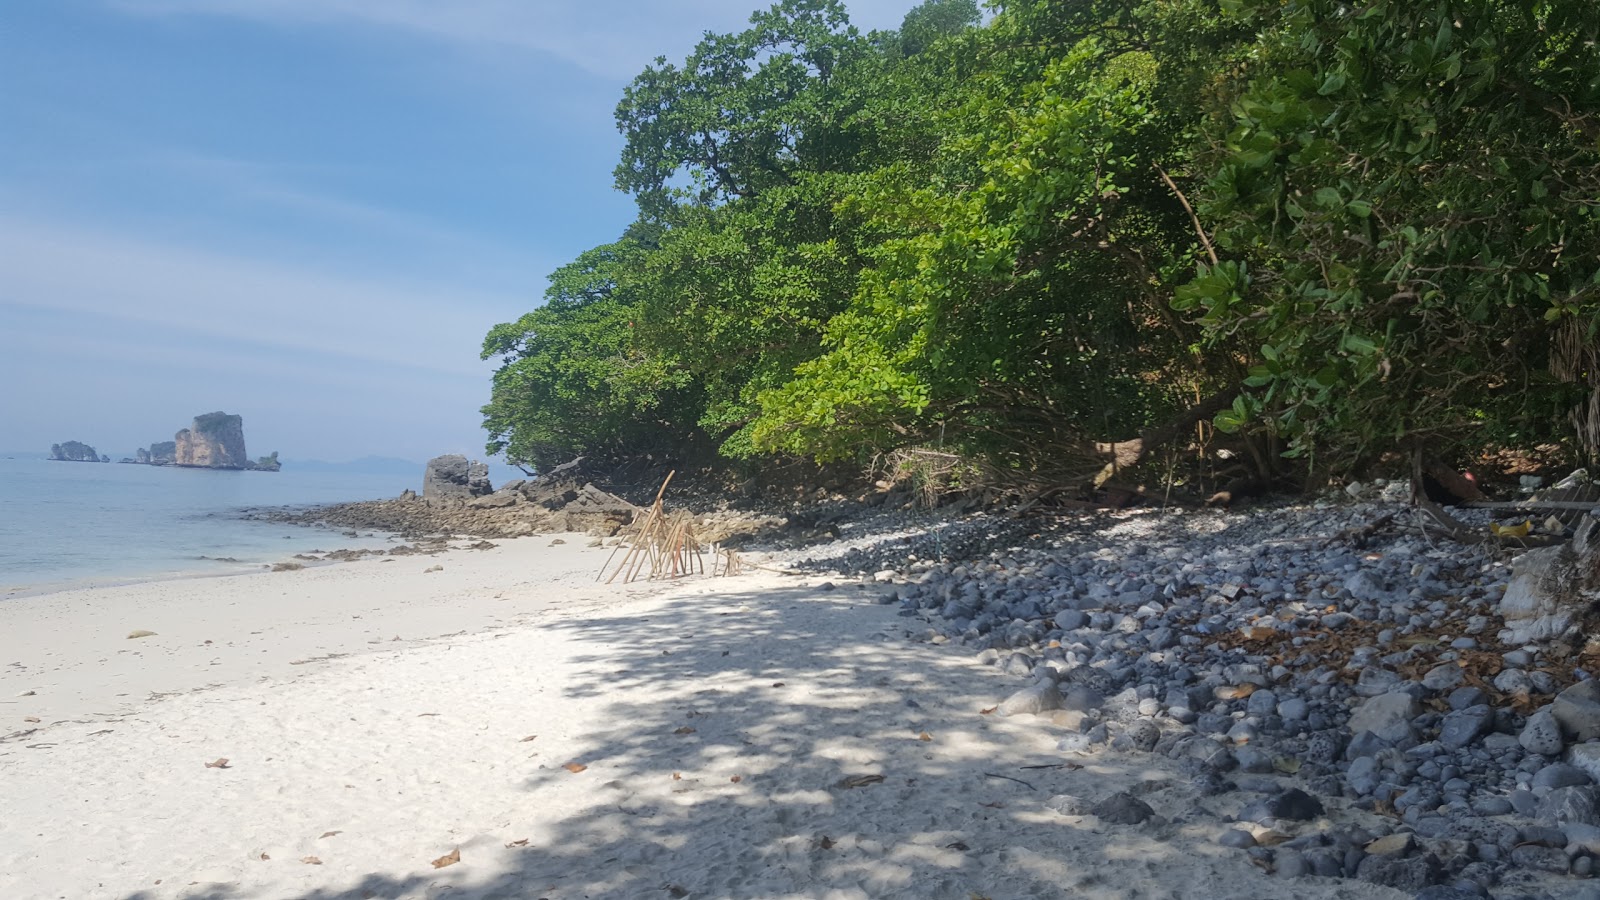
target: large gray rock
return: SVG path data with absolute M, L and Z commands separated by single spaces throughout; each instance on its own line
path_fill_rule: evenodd
M 470 460 L 460 454 L 450 454 L 433 458 L 428 462 L 424 477 L 423 499 L 430 501 L 466 501 L 492 493 L 487 464 Z
M 999 704 L 997 711 L 1002 716 L 1009 716 L 1040 713 L 1061 708 L 1062 698 L 1054 681 L 1047 679 L 1043 679 L 1014 693 Z
M 1592 679 L 1576 683 L 1560 693 L 1548 709 L 1565 734 L 1580 743 L 1600 738 L 1600 682 Z
M 1569 824 L 1600 825 L 1600 787 L 1590 786 L 1556 788 L 1548 793 L 1538 805 L 1535 818 L 1541 825 L 1563 826 Z
M 1348 725 L 1353 734 L 1370 732 L 1382 740 L 1394 743 L 1417 737 L 1413 720 L 1421 714 L 1421 707 L 1415 697 L 1408 693 L 1396 691 L 1368 698 L 1351 715 Z
M 1487 705 L 1477 705 L 1447 714 L 1442 721 L 1439 740 L 1447 749 L 1459 749 L 1469 745 L 1481 735 L 1491 730 L 1495 718 L 1493 710 Z
M 1532 753 L 1553 756 L 1560 754 L 1564 744 L 1561 733 L 1561 729 L 1551 712 L 1549 707 L 1545 707 L 1530 715 L 1518 739 L 1522 747 Z
M 1362 880 L 1404 891 L 1418 892 L 1437 881 L 1442 874 L 1439 861 L 1431 854 L 1417 856 L 1403 857 L 1368 855 L 1360 862 L 1356 874 Z
M 174 466 L 233 469 L 250 468 L 251 462 L 246 452 L 241 416 L 217 411 L 195 417 L 189 428 L 178 431 L 174 438 Z
M 1600 744 L 1591 743 L 1576 745 L 1570 748 L 1567 753 L 1567 763 L 1586 773 L 1593 779 L 1600 783 Z
M 1512 578 L 1498 606 L 1507 626 L 1500 635 L 1503 642 L 1514 645 L 1548 640 L 1563 634 L 1576 623 L 1576 617 L 1600 599 L 1600 520 L 1585 518 L 1577 527 L 1573 541 L 1565 546 L 1530 550 L 1514 561 Z
M 561 507 L 563 531 L 603 534 L 613 534 L 632 522 L 639 510 L 628 501 L 604 491 L 590 483 L 576 490 L 575 495 Z

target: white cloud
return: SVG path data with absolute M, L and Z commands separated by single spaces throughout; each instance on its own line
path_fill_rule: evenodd
M 631 0 L 314 0 L 112 0 L 113 6 L 136 14 L 225 16 L 284 25 L 375 27 L 448 43 L 529 51 L 547 54 L 596 75 L 617 80 L 628 80 L 659 54 L 675 59 L 685 55 L 705 31 L 732 31 L 740 29 L 754 10 L 771 4 L 757 0 L 677 0 L 668 4 Z M 848 5 L 855 24 L 865 30 L 897 27 L 914 0 L 864 0 Z

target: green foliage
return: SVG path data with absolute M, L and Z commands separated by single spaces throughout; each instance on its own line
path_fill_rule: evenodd
M 545 469 L 581 454 L 605 454 L 670 445 L 673 433 L 692 423 L 679 418 L 695 392 L 689 378 L 666 356 L 638 348 L 634 335 L 636 306 L 619 280 L 631 255 L 641 252 L 635 239 L 590 250 L 552 275 L 544 306 L 511 323 L 497 325 L 485 339 L 482 358 L 499 358 L 502 364 L 494 376 L 491 402 L 483 408 L 491 453 L 504 453 L 510 463 Z
M 1335 0 L 1116 0 L 1001 5 L 986 23 L 971 0 L 926 0 L 893 32 L 859 33 L 836 0 L 787 0 L 753 15 L 742 33 L 707 36 L 681 65 L 659 59 L 628 86 L 615 114 L 625 141 L 615 185 L 637 199 L 641 219 L 620 242 L 591 250 L 553 275 L 546 305 L 489 333 L 483 355 L 501 360 L 485 415 L 492 451 L 540 467 L 580 453 L 683 452 L 711 445 L 734 457 L 774 452 L 835 460 L 945 440 L 1020 467 L 1097 442 L 1126 439 L 1211 395 L 1240 394 L 1214 421 L 1224 432 L 1277 432 L 1293 438 L 1290 452 L 1336 469 L 1399 442 L 1450 437 L 1485 441 L 1566 438 L 1576 394 L 1597 388 L 1593 348 L 1600 344 L 1600 69 L 1593 12 L 1576 0 L 1376 0 L 1356 9 Z
M 1245 383 L 1255 388 L 1227 425 L 1263 420 L 1297 438 L 1297 447 L 1346 462 L 1409 437 L 1544 440 L 1560 437 L 1573 389 L 1550 376 L 1552 339 L 1562 320 L 1576 319 L 1592 340 L 1600 323 L 1600 218 L 1595 213 L 1600 184 L 1600 62 L 1592 4 L 1572 2 L 1367 3 L 1356 16 L 1334 0 L 1296 0 L 1290 3 L 1234 2 L 1231 9 L 1259 29 L 1257 56 L 1226 99 L 1230 121 L 1203 162 L 1211 172 L 1201 213 L 1215 226 L 1217 243 L 1234 261 L 1204 270 L 1178 297 L 1178 307 L 1195 310 L 1213 335 L 1241 336 L 1259 350 Z

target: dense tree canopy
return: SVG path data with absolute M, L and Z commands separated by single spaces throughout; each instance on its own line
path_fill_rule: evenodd
M 637 198 L 641 219 L 618 243 L 594 249 L 554 274 L 546 305 L 489 333 L 483 356 L 502 360 L 485 414 L 493 451 L 538 467 L 578 454 L 715 447 L 732 457 L 773 453 L 846 460 L 935 439 L 1024 468 L 1136 436 L 1193 408 L 1221 408 L 1216 425 L 1293 458 L 1300 471 L 1339 471 L 1408 443 L 1564 442 L 1578 454 L 1600 451 L 1600 19 L 1581 0 L 1444 0 L 1428 4 L 1326 0 L 1162 0 L 999 3 L 986 21 L 971 0 L 927 0 L 894 32 L 859 33 L 836 0 L 787 0 L 754 15 L 744 33 L 708 36 L 681 65 L 658 59 L 628 87 L 615 115 L 625 141 L 615 185 Z

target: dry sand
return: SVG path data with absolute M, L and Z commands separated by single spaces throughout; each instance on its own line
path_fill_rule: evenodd
M 1400 898 L 1398 893 L 1355 882 L 1273 879 L 1215 843 L 1218 816 L 1246 798 L 1200 799 L 1167 761 L 1153 756 L 1067 757 L 1054 749 L 1059 729 L 1043 719 L 981 714 L 1018 685 L 963 650 L 924 644 L 870 591 L 768 572 L 670 585 L 600 586 L 593 578 L 606 554 L 573 536 L 507 541 L 498 548 L 251 576 L 151 583 L 0 601 L 0 898 L 36 898 L 763 898 Z M 1118 827 L 1053 811 L 1049 799 L 1064 793 L 1095 800 L 1122 788 L 1141 794 L 1165 821 Z M 459 863 L 432 866 L 457 851 Z

